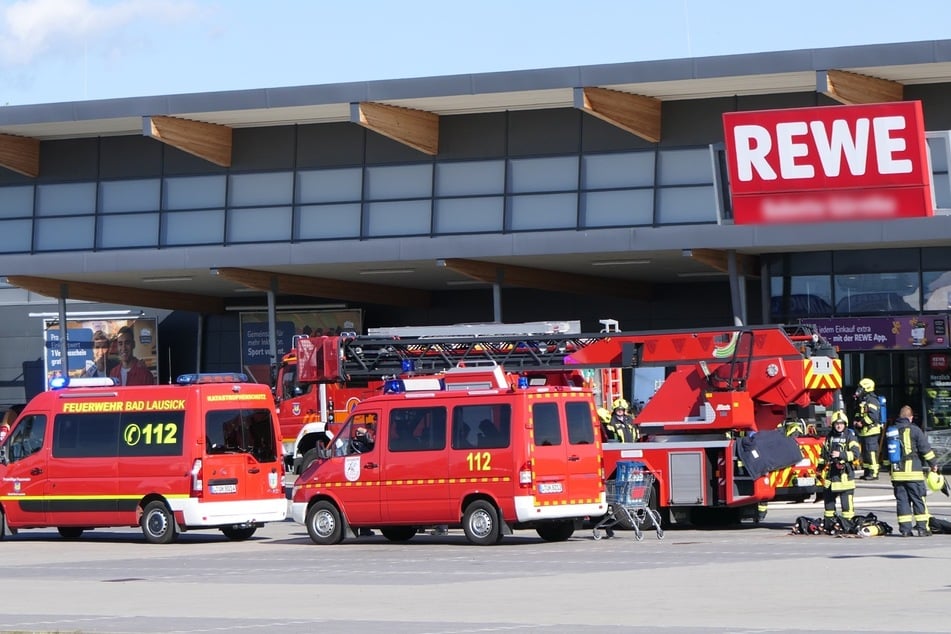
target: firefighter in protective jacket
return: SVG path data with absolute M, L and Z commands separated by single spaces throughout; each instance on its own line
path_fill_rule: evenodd
M 930 515 L 926 504 L 925 465 L 933 472 L 939 471 L 936 456 L 924 432 L 918 427 L 912 424 L 913 412 L 910 406 L 903 406 L 893 426 L 888 429 L 888 436 L 896 438 L 900 443 L 896 448 L 898 461 L 893 461 L 887 452 L 884 458 L 884 464 L 889 467 L 896 503 L 897 517 L 901 536 L 908 537 L 913 535 L 913 529 L 917 528 L 917 536 L 931 536 L 929 525 Z
M 858 401 L 853 423 L 859 438 L 862 449 L 863 480 L 878 480 L 880 467 L 878 455 L 882 430 L 880 419 L 880 402 L 878 396 L 874 393 L 875 387 L 874 380 L 863 377 L 853 397 Z
M 832 414 L 832 426 L 825 441 L 818 468 L 824 479 L 823 499 L 824 503 L 824 529 L 830 533 L 835 527 L 836 500 L 838 499 L 844 524 L 843 530 L 849 530 L 854 516 L 854 491 L 856 487 L 853 464 L 860 454 L 861 448 L 854 431 L 848 428 L 846 414 L 840 410 Z
M 638 434 L 632 418 L 629 413 L 629 406 L 627 401 L 622 398 L 616 398 L 612 405 L 613 412 L 607 427 L 607 434 L 614 434 L 617 442 L 635 442 L 638 438 Z

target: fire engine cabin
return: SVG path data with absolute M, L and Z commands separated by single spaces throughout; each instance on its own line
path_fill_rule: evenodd
M 12 533 L 20 529 L 55 527 L 65 539 L 78 539 L 85 530 L 106 527 L 139 526 L 149 543 L 173 542 L 179 532 L 194 529 L 218 529 L 230 540 L 246 540 L 265 522 L 285 520 L 287 512 L 280 441 L 271 391 L 265 386 L 248 382 L 246 375 L 182 375 L 177 385 L 117 386 L 112 379 L 71 379 L 67 387 L 43 392 L 32 399 L 21 413 L 0 448 L 0 524 Z
M 572 386 L 532 387 L 498 367 L 461 367 L 437 374 L 388 380 L 383 394 L 358 403 L 325 454 L 299 477 L 293 489 L 292 513 L 295 521 L 304 524 L 316 544 L 336 544 L 360 528 L 378 528 L 390 541 L 408 541 L 424 526 L 461 526 L 470 542 L 483 545 L 494 544 L 517 528 L 534 528 L 545 541 L 566 541 L 584 518 L 603 516 L 606 510 L 599 436 L 591 390 Z

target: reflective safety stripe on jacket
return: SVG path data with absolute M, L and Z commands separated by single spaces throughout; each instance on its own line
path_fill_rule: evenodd
M 858 435 L 863 437 L 876 436 L 880 434 L 882 430 L 880 422 L 880 406 L 878 397 L 872 394 L 868 394 L 859 405 L 859 410 L 858 415 L 863 424 L 858 430 Z
M 899 435 L 902 445 L 903 458 L 899 464 L 891 464 L 888 460 L 886 453 L 884 457 L 884 464 L 890 466 L 892 480 L 904 482 L 915 481 L 921 481 L 925 479 L 924 469 L 926 464 L 932 464 L 936 456 L 928 441 L 926 436 L 920 428 L 907 424 L 900 424 L 898 427 Z

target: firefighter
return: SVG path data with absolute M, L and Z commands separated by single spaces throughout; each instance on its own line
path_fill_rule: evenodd
M 600 422 L 600 426 L 602 442 L 617 442 L 617 435 L 611 423 L 611 412 L 603 407 L 597 407 L 597 414 Z
M 848 428 L 846 414 L 840 410 L 832 414 L 832 425 L 824 443 L 818 466 L 819 472 L 823 475 L 824 527 L 827 532 L 833 532 L 835 528 L 836 500 L 839 501 L 843 523 L 842 529 L 848 531 L 851 527 L 851 522 L 855 514 L 854 507 L 854 498 L 855 482 L 853 462 L 860 452 L 861 448 L 854 431 Z
M 874 393 L 875 387 L 874 381 L 869 378 L 862 378 L 854 395 L 857 405 L 853 423 L 859 438 L 862 449 L 863 480 L 878 480 L 880 467 L 878 457 L 882 428 L 880 418 L 880 402 L 878 396 Z
M 884 458 L 884 464 L 889 467 L 896 504 L 900 534 L 904 537 L 914 536 L 913 529 L 917 528 L 917 536 L 931 536 L 929 525 L 930 515 L 924 498 L 926 494 L 925 477 L 925 464 L 933 472 L 938 473 L 938 465 L 935 454 L 928 441 L 926 434 L 911 422 L 914 417 L 912 408 L 906 405 L 900 409 L 899 416 L 886 434 L 888 441 L 887 446 L 891 445 L 893 439 L 897 441 Z
M 638 437 L 637 431 L 634 425 L 633 420 L 629 413 L 629 404 L 624 398 L 616 398 L 612 405 L 613 411 L 609 425 L 614 431 L 619 442 L 635 442 Z

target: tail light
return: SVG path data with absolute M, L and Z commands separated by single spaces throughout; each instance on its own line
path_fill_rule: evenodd
M 524 463 L 519 471 L 519 482 L 520 486 L 527 487 L 532 485 L 533 480 L 533 476 L 531 468 L 531 463 L 526 462 L 528 463 Z
M 191 488 L 190 497 L 202 497 L 203 493 L 203 488 L 202 469 L 203 465 L 201 459 L 195 459 L 192 469 L 190 473 L 191 477 Z

